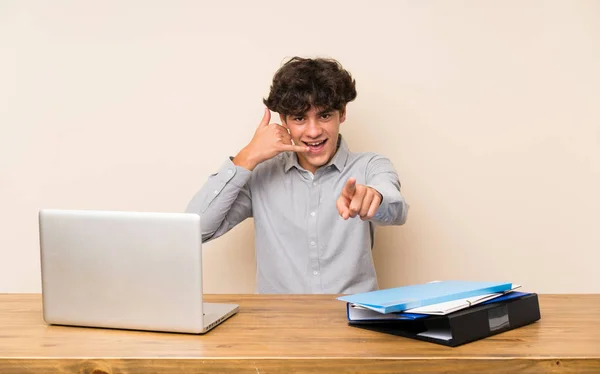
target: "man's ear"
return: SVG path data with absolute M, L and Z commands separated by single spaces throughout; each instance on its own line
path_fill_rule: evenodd
M 340 123 L 343 123 L 345 121 L 346 117 L 346 108 L 345 106 L 339 111 L 340 113 Z
M 287 120 L 286 115 L 282 113 L 278 113 L 281 121 L 282 126 L 286 128 L 288 128 L 287 124 Z

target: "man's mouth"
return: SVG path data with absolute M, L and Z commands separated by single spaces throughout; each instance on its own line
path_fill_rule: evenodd
M 324 147 L 326 142 L 327 142 L 327 139 L 325 139 L 320 141 L 314 142 L 304 142 L 309 148 L 311 153 L 317 153 L 323 150 Z

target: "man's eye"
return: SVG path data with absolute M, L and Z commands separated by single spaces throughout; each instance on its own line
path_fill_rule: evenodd
M 327 114 L 323 114 L 322 113 L 321 118 L 326 119 L 330 118 L 331 116 L 331 114 L 329 113 L 325 113 Z
M 305 118 L 301 117 L 294 117 L 294 121 L 300 122 L 301 121 Z

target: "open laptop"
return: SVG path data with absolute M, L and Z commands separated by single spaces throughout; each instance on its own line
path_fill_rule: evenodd
M 234 304 L 203 303 L 200 215 L 188 213 L 158 213 L 41 209 L 39 215 L 43 307 L 44 320 L 50 324 L 187 333 L 205 333 L 239 311 L 239 306 Z

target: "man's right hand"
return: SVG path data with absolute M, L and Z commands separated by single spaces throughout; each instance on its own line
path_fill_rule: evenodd
M 280 153 L 285 151 L 302 152 L 307 152 L 310 148 L 303 146 L 293 145 L 291 137 L 286 128 L 281 125 L 270 122 L 271 115 L 269 109 L 265 107 L 265 113 L 250 143 L 239 152 L 237 156 L 233 159 L 233 163 L 248 170 L 253 170 L 258 164 L 274 157 Z

